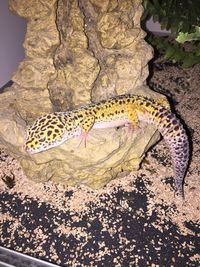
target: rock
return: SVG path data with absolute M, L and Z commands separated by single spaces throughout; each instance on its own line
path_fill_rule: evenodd
M 40 115 L 58 110 L 65 111 L 94 101 L 98 101 L 116 95 L 127 93 L 147 95 L 157 98 L 158 94 L 149 90 L 144 84 L 148 73 L 147 63 L 152 56 L 152 48 L 143 41 L 144 33 L 140 27 L 140 19 L 142 11 L 141 1 L 110 1 L 106 0 L 98 1 L 70 1 L 66 0 L 60 1 L 47 1 L 42 3 L 38 1 L 20 1 L 10 0 L 9 4 L 12 11 L 28 20 L 26 38 L 24 44 L 26 55 L 25 59 L 20 64 L 13 77 L 14 85 L 0 95 L 0 138 L 1 146 L 5 147 L 7 151 L 19 160 L 27 176 L 38 183 L 50 180 L 68 185 L 84 184 L 93 188 L 99 188 L 118 176 L 123 176 L 133 170 L 138 169 L 140 163 L 149 147 L 159 140 L 159 135 L 154 126 L 144 125 L 144 134 L 140 128 L 127 137 L 126 128 L 112 129 L 99 129 L 91 130 L 86 148 L 82 145 L 78 146 L 80 142 L 78 138 L 74 138 L 55 148 L 33 155 L 27 154 L 24 150 L 26 131 L 26 126 L 34 121 Z
M 150 125 L 145 129 L 145 133 L 140 139 L 138 136 L 138 131 L 141 135 L 141 129 L 127 137 L 127 133 L 125 129 L 110 129 L 92 130 L 90 133 L 86 148 L 82 145 L 78 146 L 81 141 L 77 138 L 71 139 L 62 145 L 50 150 L 29 157 L 29 160 L 22 161 L 25 173 L 35 181 L 43 181 L 52 180 L 69 185 L 74 185 L 83 184 L 95 188 L 101 187 L 119 175 L 124 175 L 133 170 L 137 170 L 141 161 L 144 156 L 144 152 L 143 147 L 145 143 L 146 150 L 157 141 L 159 137 L 158 133 Z M 147 137 L 149 134 L 150 138 Z

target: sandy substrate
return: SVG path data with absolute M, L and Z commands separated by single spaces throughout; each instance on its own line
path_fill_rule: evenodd
M 93 190 L 84 186 L 70 188 L 48 182 L 43 184 L 37 184 L 27 179 L 16 160 L 8 156 L 4 150 L 0 150 L 0 200 L 1 206 L 0 228 L 1 234 L 0 245 L 55 263 L 61 266 L 71 266 L 75 267 L 84 266 L 126 267 L 131 266 L 200 266 L 200 152 L 200 66 L 196 66 L 188 70 L 184 70 L 175 65 L 154 63 L 153 75 L 149 82 L 150 86 L 172 98 L 174 107 L 187 126 L 192 146 L 192 157 L 185 183 L 185 201 L 174 198 L 173 174 L 169 152 L 163 140 L 148 152 L 147 156 L 143 162 L 140 170 L 132 173 L 126 177 L 114 180 L 101 190 Z

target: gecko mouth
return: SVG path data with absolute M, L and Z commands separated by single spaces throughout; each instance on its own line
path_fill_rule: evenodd
M 25 147 L 25 151 L 30 154 L 35 154 L 41 152 L 43 152 L 38 149 L 31 148 L 29 147 Z
M 29 145 L 27 144 L 29 143 L 26 144 L 24 149 L 25 149 L 26 152 L 30 154 L 34 154 L 39 153 L 45 151 L 62 144 L 66 141 L 65 140 L 64 138 L 62 139 L 60 139 L 55 142 L 56 141 L 52 142 L 48 143 L 49 144 L 44 144 L 40 146 L 36 147 L 32 147 Z
M 46 146 L 48 145 L 44 146 L 36 147 L 32 147 L 27 144 L 26 143 L 24 149 L 27 153 L 31 154 L 35 154 L 46 150 L 50 148 L 51 147 Z

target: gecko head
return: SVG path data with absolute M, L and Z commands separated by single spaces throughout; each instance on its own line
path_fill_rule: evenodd
M 28 153 L 33 154 L 38 153 L 59 145 L 63 143 L 66 139 L 66 130 L 62 121 L 59 117 L 59 116 L 54 113 L 52 114 L 45 115 L 37 119 L 27 130 L 27 135 L 26 140 L 25 149 Z

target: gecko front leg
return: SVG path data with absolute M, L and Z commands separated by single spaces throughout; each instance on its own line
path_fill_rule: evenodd
M 88 116 L 82 121 L 80 127 L 81 125 L 81 130 L 80 139 L 81 139 L 79 144 L 78 147 L 83 143 L 86 148 L 86 143 L 88 136 L 89 131 L 91 130 L 93 126 L 95 121 L 95 117 L 91 115 L 89 116 Z

